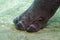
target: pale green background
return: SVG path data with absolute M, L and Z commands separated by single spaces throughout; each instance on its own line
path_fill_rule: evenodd
M 40 32 L 33 33 L 29 33 L 25 31 L 19 31 L 15 29 L 15 26 L 12 21 L 13 21 L 13 19 L 22 13 L 30 6 L 33 1 L 34 0 L 0 0 L 0 40 L 60 40 L 60 8 L 58 9 L 56 13 L 49 21 L 47 25 L 47 28 L 43 28 L 45 29 L 38 31 Z

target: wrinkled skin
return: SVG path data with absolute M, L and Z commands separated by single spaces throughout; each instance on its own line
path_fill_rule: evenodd
M 39 30 L 44 28 L 46 25 L 48 21 L 54 14 L 56 12 L 60 5 L 60 0 L 34 0 L 34 1 L 30 7 L 23 13 L 18 17 L 16 17 L 13 21 L 16 26 L 16 29 L 20 30 L 24 30 L 28 32 L 35 32 L 39 31 Z

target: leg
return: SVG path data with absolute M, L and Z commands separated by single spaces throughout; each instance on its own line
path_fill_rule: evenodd
M 60 0 L 34 0 L 34 2 L 32 4 L 24 13 L 20 15 L 17 19 L 14 20 L 14 23 L 15 23 L 17 29 L 19 29 L 19 30 L 26 30 L 27 28 L 30 27 L 31 24 L 33 23 L 34 24 L 36 23 L 34 21 L 37 20 L 39 17 L 43 17 L 44 18 L 44 22 L 50 19 L 54 14 L 60 5 Z M 42 24 L 40 23 L 41 24 L 40 27 L 42 27 L 43 24 L 46 24 L 42 22 Z M 40 24 L 37 22 L 38 24 L 37 25 Z M 34 22 L 34 23 L 33 22 Z

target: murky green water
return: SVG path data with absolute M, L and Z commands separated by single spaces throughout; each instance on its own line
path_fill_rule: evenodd
M 33 0 L 0 0 L 0 40 L 60 40 L 60 7 L 54 16 L 49 20 L 47 28 L 44 29 L 39 31 L 40 32 L 32 33 L 28 33 L 24 31 L 20 31 L 16 30 L 14 24 L 13 25 L 13 20 L 14 18 L 22 13 L 31 5 L 32 1 Z

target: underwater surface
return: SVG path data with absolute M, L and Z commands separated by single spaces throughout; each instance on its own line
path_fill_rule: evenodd
M 57 12 L 55 14 L 48 22 L 47 27 L 43 29 L 38 32 L 34 33 L 29 33 L 25 31 L 20 31 L 15 29 L 15 26 L 13 22 L 13 19 L 18 16 L 26 10 L 27 10 L 27 9 L 31 4 L 33 1 L 31 0 L 0 0 L 0 40 L 60 40 L 60 8 L 58 8 Z

